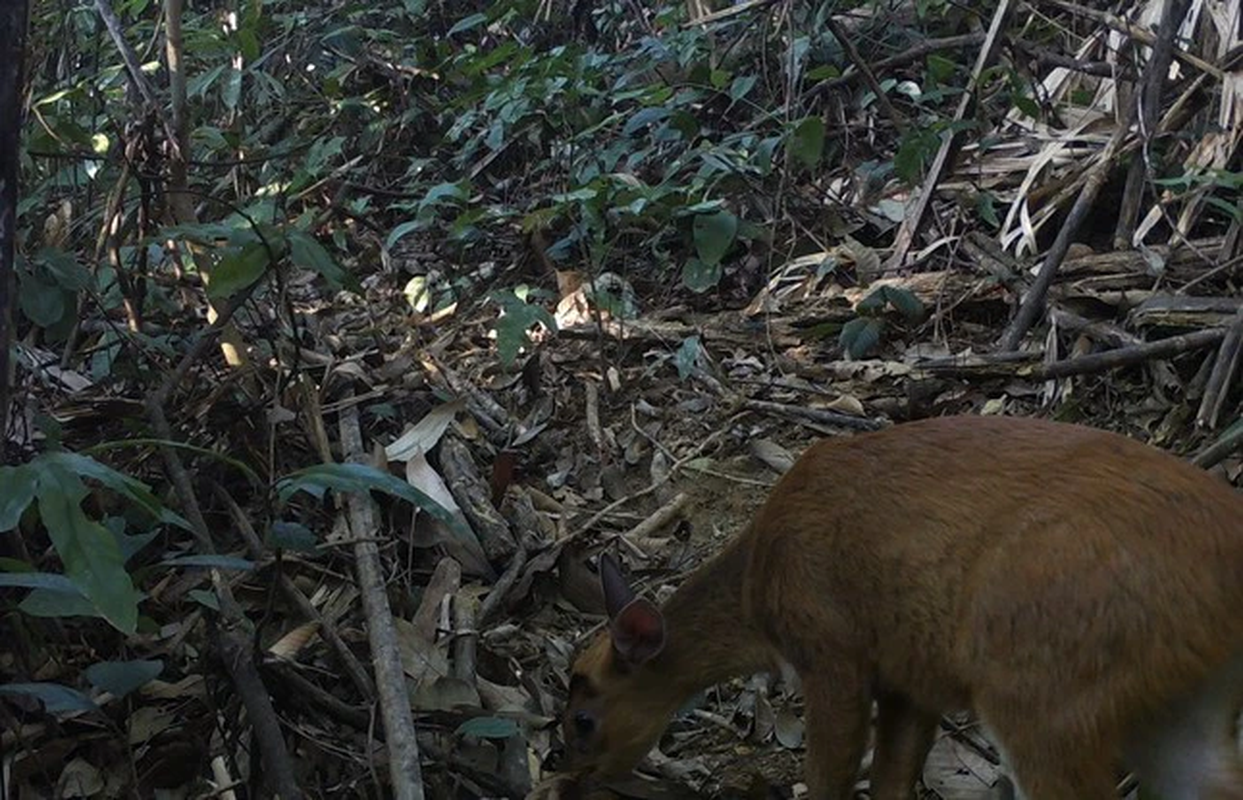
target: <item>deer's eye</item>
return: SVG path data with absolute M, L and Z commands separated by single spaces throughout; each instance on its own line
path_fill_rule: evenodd
M 573 719 L 574 730 L 577 738 L 581 740 L 589 738 L 594 733 L 596 725 L 595 717 L 589 712 L 580 710 L 574 714 Z

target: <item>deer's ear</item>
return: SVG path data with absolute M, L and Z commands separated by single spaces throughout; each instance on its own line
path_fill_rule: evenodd
M 609 626 L 615 653 L 630 667 L 635 667 L 658 655 L 665 645 L 665 624 L 660 610 L 647 599 L 637 598 L 632 600 L 616 614 L 610 614 Z
M 627 582 L 617 562 L 607 552 L 600 555 L 600 563 L 599 567 L 605 607 L 608 617 L 612 620 L 628 605 L 635 599 L 635 594 Z
M 611 636 L 615 652 L 627 666 L 634 667 L 657 655 L 665 645 L 665 627 L 663 617 L 658 608 L 649 601 L 637 597 L 622 573 L 620 565 L 606 552 L 600 559 L 600 575 Z

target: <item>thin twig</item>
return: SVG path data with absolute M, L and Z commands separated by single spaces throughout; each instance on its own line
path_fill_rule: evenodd
M 1196 422 L 1199 426 L 1210 428 L 1216 427 L 1221 411 L 1237 370 L 1243 345 L 1243 308 L 1241 308 L 1230 325 L 1218 351 L 1197 415 Z

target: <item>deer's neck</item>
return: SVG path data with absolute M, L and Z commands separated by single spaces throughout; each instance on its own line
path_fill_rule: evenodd
M 723 551 L 701 567 L 667 600 L 662 609 L 666 626 L 666 647 L 659 657 L 659 672 L 674 683 L 669 688 L 688 696 L 700 690 L 730 679 L 773 668 L 777 664 L 771 647 L 747 617 L 744 608 L 744 574 L 750 552 L 745 534 L 734 541 Z

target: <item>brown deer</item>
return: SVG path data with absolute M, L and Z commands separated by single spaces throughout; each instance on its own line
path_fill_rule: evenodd
M 1103 800 L 1117 796 L 1118 769 L 1133 770 L 1145 790 L 1167 800 L 1243 800 L 1243 768 L 1235 727 L 1243 700 L 1243 497 L 1227 483 L 1171 455 L 1123 436 L 1082 426 L 1018 418 L 960 416 L 925 420 L 815 444 L 794 464 L 741 535 L 692 574 L 661 608 L 632 592 L 616 562 L 604 555 L 600 567 L 609 625 L 575 660 L 563 724 L 569 771 L 582 787 L 628 772 L 654 746 L 674 712 L 697 691 L 733 677 L 791 665 L 800 678 L 806 714 L 806 779 L 812 800 L 846 800 L 857 780 L 876 702 L 875 751 L 869 778 L 875 800 L 909 800 L 943 712 L 971 709 L 989 732 L 1027 800 Z

